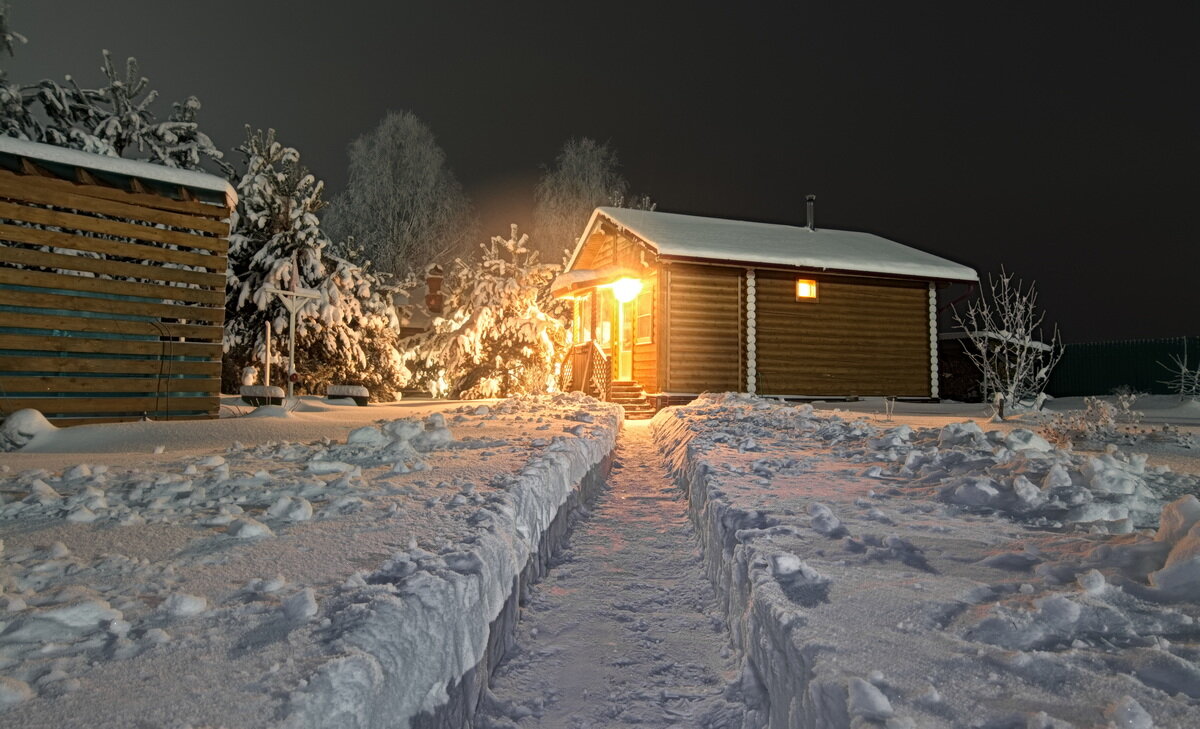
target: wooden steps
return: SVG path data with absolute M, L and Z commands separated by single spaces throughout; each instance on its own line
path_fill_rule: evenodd
M 656 412 L 654 403 L 648 399 L 641 385 L 633 381 L 612 381 L 609 388 L 609 401 L 622 405 L 627 420 L 642 420 L 652 418 Z

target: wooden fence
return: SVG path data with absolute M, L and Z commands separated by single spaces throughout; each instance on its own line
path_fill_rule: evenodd
M 171 195 L 134 177 L 98 176 L 81 167 L 67 178 L 62 165 L 40 165 L 26 158 L 2 154 L 0 168 L 0 417 L 21 408 L 34 408 L 59 424 L 141 419 L 186 419 L 214 417 L 218 414 L 229 206 L 200 200 L 185 187 L 175 187 Z

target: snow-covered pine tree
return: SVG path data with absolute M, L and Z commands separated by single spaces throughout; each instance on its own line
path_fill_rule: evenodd
M 541 263 L 536 252 L 529 248 L 529 235 L 519 235 L 515 223 L 508 238 L 497 236 L 481 246 L 482 256 L 469 261 L 457 260 L 445 283 L 447 315 L 434 321 L 433 330 L 405 340 L 407 365 L 414 371 L 414 383 L 438 396 L 468 398 L 495 397 L 552 391 L 556 364 L 566 342 L 566 329 L 563 320 L 540 307 L 538 298 L 561 268 L 557 265 Z
M 104 49 L 102 69 L 109 83 L 101 89 L 81 88 L 70 75 L 62 85 L 47 78 L 33 85 L 12 84 L 0 71 L 0 134 L 114 157 L 133 156 L 133 150 L 149 154 L 145 161 L 188 169 L 202 169 L 202 162 L 209 162 L 228 178 L 233 176 L 233 167 L 222 160 L 224 155 L 198 127 L 195 116 L 201 104 L 194 96 L 174 105 L 174 112 L 166 122 L 155 123 L 151 107 L 158 93 L 148 89 L 148 78 L 140 76 L 136 59 L 131 57 L 126 60 L 124 78 L 117 72 L 108 51 Z M 11 54 L 13 39 L 24 42 L 24 38 L 8 29 L 8 8 L 5 4 L 0 10 L 0 45 Z
M 289 289 L 294 277 L 300 287 L 317 290 L 321 297 L 307 302 L 298 312 L 296 349 L 299 392 L 319 392 L 327 384 L 359 384 L 367 387 L 377 399 L 389 400 L 410 378 L 396 344 L 399 327 L 390 290 L 382 279 L 354 260 L 358 252 L 345 245 L 337 251 L 322 232 L 316 213 L 321 208 L 323 185 L 301 164 L 298 151 L 276 142 L 273 130 L 253 132 L 247 127 L 247 141 L 238 149 L 246 157 L 247 171 L 238 185 L 239 203 L 233 217 L 230 237 L 225 338 L 226 372 L 236 373 L 247 364 L 264 362 L 266 351 L 265 322 L 272 322 L 272 365 L 284 373 L 288 327 L 287 311 L 267 287 Z M 236 389 L 235 378 L 222 386 Z
M 0 3 L 0 48 L 8 52 L 10 56 L 14 56 L 14 42 L 18 42 L 22 43 L 26 42 L 25 37 L 12 29 L 10 25 L 11 9 L 11 3 L 7 0 L 2 0 Z M 3 79 L 5 73 L 3 69 L 0 69 L 0 79 Z

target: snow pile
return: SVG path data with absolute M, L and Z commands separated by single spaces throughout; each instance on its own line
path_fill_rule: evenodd
M 1161 568 L 1149 575 L 1150 583 L 1174 599 L 1200 602 L 1200 500 L 1190 493 L 1164 508 L 1155 542 L 1169 549 Z
M 0 424 L 0 452 L 17 450 L 23 447 L 44 433 L 50 433 L 57 429 L 39 411 L 31 409 L 22 409 L 8 415 Z
M 272 442 L 249 448 L 232 445 L 225 454 L 193 459 L 179 472 L 109 475 L 107 467 L 82 464 L 55 478 L 43 471 L 28 471 L 16 476 L 12 484 L 26 495 L 0 507 L 0 522 L 11 519 L 63 518 L 73 521 L 121 524 L 194 524 L 211 527 L 224 526 L 226 536 L 242 539 L 271 535 L 271 525 L 338 516 L 358 507 L 362 494 L 379 489 L 363 479 L 363 470 L 386 465 L 395 474 L 428 469 L 422 454 L 457 446 L 441 412 L 422 419 L 403 419 L 352 431 L 345 444 L 317 443 L 308 445 Z M 279 462 L 303 465 L 303 469 L 282 478 L 265 469 L 237 472 L 230 463 L 239 461 Z M 252 511 L 259 519 L 246 515 Z
M 324 665 L 310 680 L 307 689 L 291 695 L 288 728 L 328 726 L 329 717 L 338 717 L 340 727 L 392 727 L 397 717 L 410 717 L 421 712 L 431 712 L 448 701 L 448 686 L 483 661 L 489 640 L 489 627 L 509 598 L 516 578 L 538 548 L 542 536 L 581 479 L 613 450 L 620 421 L 616 408 L 603 408 L 602 426 L 594 428 L 589 439 L 554 436 L 541 453 L 533 456 L 518 474 L 499 474 L 491 484 L 497 488 L 490 498 L 471 497 L 480 507 L 467 519 L 476 529 L 467 537 L 434 553 L 411 545 L 374 571 L 357 574 L 346 582 L 336 599 L 330 634 L 332 645 L 343 656 Z M 419 449 L 441 440 L 444 427 L 433 422 L 409 441 Z M 554 405 L 600 405 L 589 398 L 575 394 L 548 398 Z M 512 412 L 539 399 L 509 400 L 496 406 L 496 413 Z
M 371 727 L 396 726 L 445 704 L 454 685 L 486 655 L 490 625 L 510 597 L 515 579 L 573 489 L 612 451 L 620 424 L 620 409 L 577 394 L 499 402 L 382 421 L 353 430 L 343 441 L 234 443 L 223 452 L 127 467 L 82 462 L 60 471 L 0 469 L 0 701 L 19 726 L 127 726 L 131 716 L 143 714 L 164 725 L 258 725 Z M 129 695 L 127 675 L 143 675 L 145 694 Z M 579 424 L 583 412 L 590 420 L 580 432 L 563 433 Z
M 937 428 L 885 427 L 744 395 L 717 395 L 662 412 L 654 420 L 655 435 L 688 500 L 709 575 L 723 596 L 734 645 L 744 655 L 747 692 L 762 691 L 770 726 L 809 727 L 1193 727 L 1200 701 L 1200 500 L 1179 492 L 1197 489 L 1196 477 L 1175 474 L 1113 449 L 1093 457 L 1055 448 L 1030 430 L 985 432 L 972 422 Z M 1138 528 L 1158 524 L 1157 534 Z
M 703 435 L 703 442 L 736 444 L 740 450 L 754 450 L 756 440 L 780 433 L 833 447 L 835 454 L 856 463 L 873 463 L 863 473 L 895 487 L 931 492 L 940 500 L 971 511 L 1000 514 L 1028 523 L 1052 527 L 1073 524 L 1115 534 L 1155 525 L 1165 499 L 1200 489 L 1200 479 L 1193 475 L 1172 473 L 1163 467 L 1147 468 L 1145 455 L 1127 455 L 1112 447 L 1100 456 L 1088 456 L 1053 446 L 1036 433 L 1025 429 L 984 431 L 974 422 L 954 423 L 941 428 L 914 429 L 908 424 L 882 429 L 864 420 L 847 421 L 838 416 L 815 412 L 810 405 L 788 406 L 743 395 L 710 396 L 692 405 L 697 415 L 731 421 L 737 428 L 721 427 Z M 767 460 L 756 462 L 765 475 L 787 468 Z

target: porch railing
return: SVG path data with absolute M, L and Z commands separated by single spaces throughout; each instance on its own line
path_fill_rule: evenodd
M 561 390 L 568 392 L 573 391 L 580 391 L 602 400 L 608 399 L 611 376 L 611 361 L 594 341 L 573 345 L 564 358 L 560 372 L 559 385 Z

